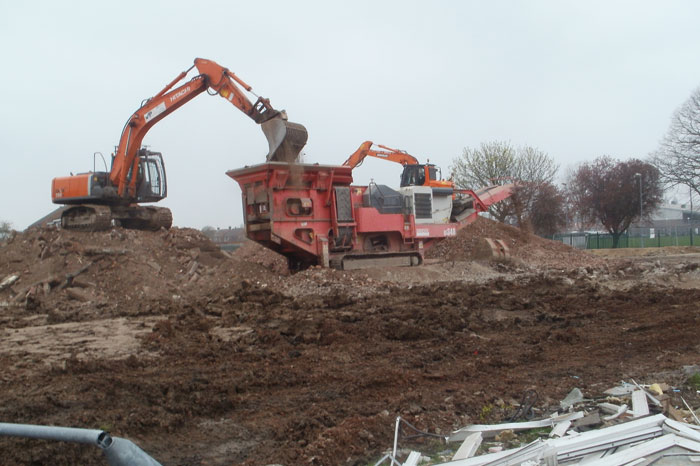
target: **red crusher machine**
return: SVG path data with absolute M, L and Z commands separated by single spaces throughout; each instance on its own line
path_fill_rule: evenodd
M 226 172 L 241 186 L 246 233 L 249 238 L 287 257 L 290 269 L 296 270 L 315 265 L 347 270 L 367 267 L 421 265 L 425 250 L 444 238 L 457 235 L 457 231 L 474 221 L 479 213 L 487 210 L 489 206 L 510 196 L 514 185 L 490 186 L 476 191 L 455 189 L 449 186 L 427 186 L 404 177 L 398 191 L 384 185 L 372 183 L 368 186 L 353 186 L 352 166 L 343 166 L 270 162 Z

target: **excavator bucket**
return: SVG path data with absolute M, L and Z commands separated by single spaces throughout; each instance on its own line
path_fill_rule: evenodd
M 308 134 L 306 129 L 303 125 L 287 121 L 281 114 L 261 124 L 262 129 L 268 141 L 269 147 L 269 152 L 266 158 L 267 161 L 276 161 L 294 163 L 298 161 L 299 155 L 308 138 Z

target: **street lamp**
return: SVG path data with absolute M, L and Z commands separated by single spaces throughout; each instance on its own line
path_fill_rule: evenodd
M 634 177 L 639 179 L 639 195 L 640 215 L 640 219 L 639 223 L 640 227 L 640 235 L 641 247 L 644 248 L 644 235 L 643 237 L 641 226 L 643 214 L 642 205 L 642 174 L 640 173 L 635 173 Z
M 689 190 L 690 210 L 689 221 L 690 229 L 689 234 L 690 232 L 690 245 L 693 246 L 693 196 L 692 187 L 689 186 Z

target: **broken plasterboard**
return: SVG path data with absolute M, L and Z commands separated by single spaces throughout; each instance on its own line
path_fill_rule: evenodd
M 466 438 L 453 457 L 452 460 L 456 460 L 463 459 L 471 457 L 475 454 L 482 442 L 482 436 L 481 432 L 476 432 L 466 437 Z

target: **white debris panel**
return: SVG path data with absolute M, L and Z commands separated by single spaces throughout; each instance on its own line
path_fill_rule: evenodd
M 650 416 L 640 417 L 628 422 L 601 429 L 579 433 L 571 431 L 559 438 L 539 439 L 523 447 L 506 450 L 500 452 L 466 458 L 439 464 L 453 466 L 516 465 L 527 466 L 581 465 L 592 466 L 641 465 L 700 464 L 700 431 L 696 426 L 672 420 L 661 414 Z M 498 425 L 492 426 L 469 426 L 470 432 L 478 431 L 482 433 L 503 429 Z M 571 420 L 558 420 L 568 424 Z

